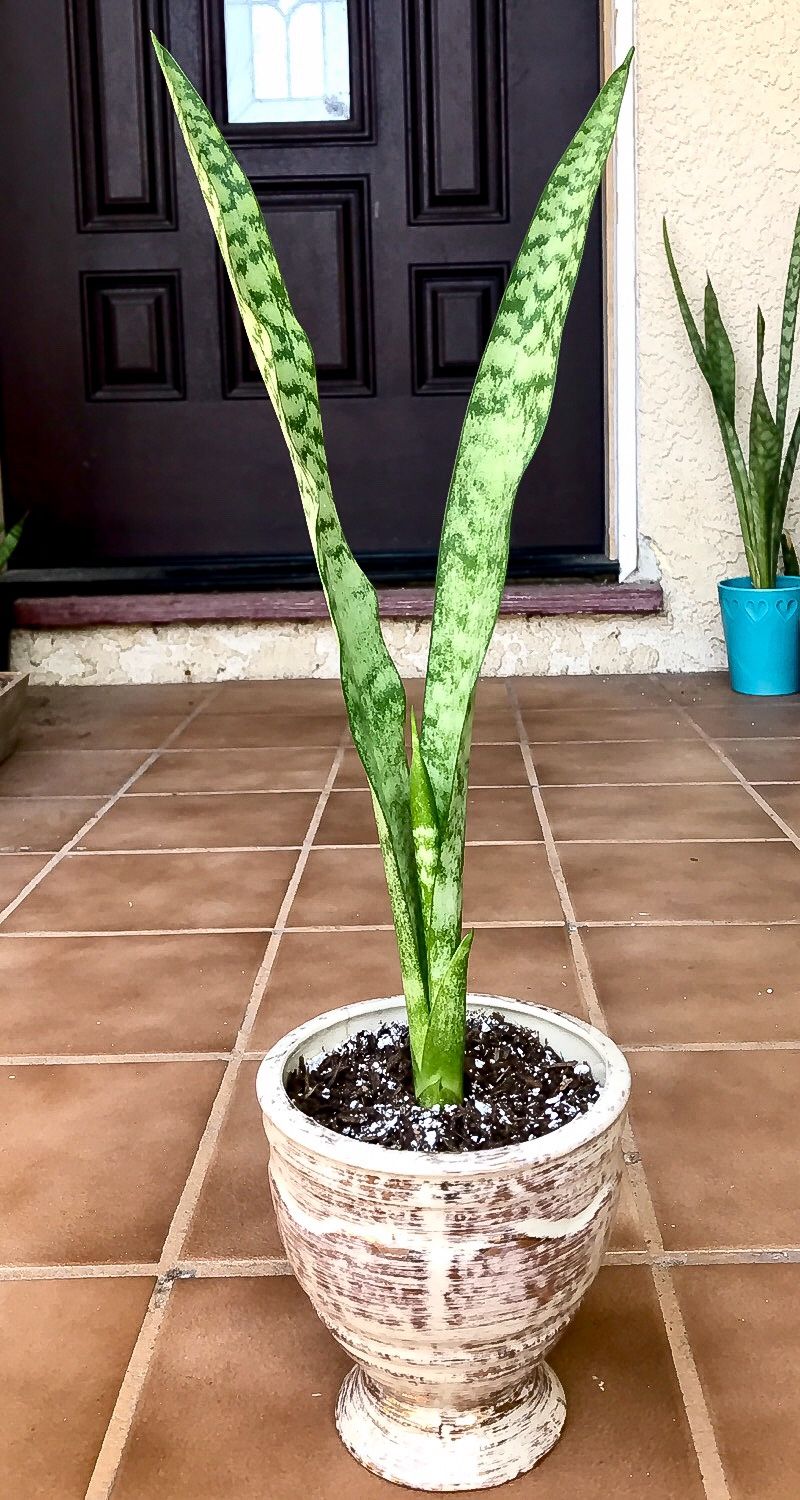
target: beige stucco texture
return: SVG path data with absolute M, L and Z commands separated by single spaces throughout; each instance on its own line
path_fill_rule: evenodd
M 636 0 L 635 54 L 638 409 L 620 413 L 620 442 L 637 440 L 640 571 L 662 582 L 665 604 L 662 617 L 502 619 L 485 667 L 496 674 L 660 671 L 723 666 L 724 654 L 716 597 L 717 578 L 745 571 L 736 513 L 713 411 L 680 322 L 664 258 L 660 220 L 667 213 L 676 256 L 692 306 L 700 310 L 706 266 L 711 274 L 738 358 L 739 431 L 745 438 L 754 366 L 756 304 L 761 303 L 767 322 L 767 391 L 774 400 L 775 360 L 786 263 L 800 195 L 800 5 L 797 0 L 697 0 L 680 7 L 667 0 Z M 39 681 L 108 682 L 337 674 L 336 652 L 331 628 L 312 624 L 239 624 L 101 629 L 14 634 L 13 666 L 30 669 Z M 427 630 L 423 625 L 388 622 L 387 640 L 404 673 L 424 671 Z M 800 395 L 796 379 L 790 416 Z

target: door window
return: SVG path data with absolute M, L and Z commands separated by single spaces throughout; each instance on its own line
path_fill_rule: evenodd
M 228 120 L 233 123 L 300 122 L 350 119 L 350 78 L 347 0 L 225 0 L 224 20 L 227 69 Z

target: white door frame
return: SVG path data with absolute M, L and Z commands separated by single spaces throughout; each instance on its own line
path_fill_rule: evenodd
M 635 166 L 636 64 L 624 99 L 606 184 L 604 217 L 606 317 L 606 370 L 608 534 L 610 555 L 620 563 L 620 581 L 631 576 L 638 568 L 637 409 L 636 173 Z M 605 77 L 618 66 L 634 43 L 634 0 L 602 0 L 603 65 Z

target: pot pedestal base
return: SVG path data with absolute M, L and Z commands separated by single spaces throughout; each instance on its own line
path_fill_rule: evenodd
M 477 1490 L 500 1485 L 530 1470 L 554 1446 L 561 1432 L 567 1411 L 561 1382 L 547 1364 L 542 1361 L 531 1378 L 500 1411 L 487 1407 L 476 1411 L 444 1411 L 402 1403 L 380 1391 L 358 1367 L 350 1371 L 340 1390 L 336 1414 L 337 1428 L 346 1447 L 363 1466 L 388 1481 L 424 1491 L 442 1493 Z

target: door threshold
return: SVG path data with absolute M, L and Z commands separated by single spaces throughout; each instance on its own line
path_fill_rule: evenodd
M 252 591 L 44 596 L 16 598 L 10 610 L 14 629 L 61 629 L 117 625 L 156 625 L 225 622 L 324 621 L 329 615 L 322 590 Z M 500 607 L 500 615 L 530 617 L 605 615 L 653 615 L 663 611 L 663 594 L 659 582 L 619 582 L 582 580 L 516 582 L 506 585 Z M 428 620 L 433 614 L 434 589 L 428 586 L 377 588 L 381 618 L 389 620 Z

